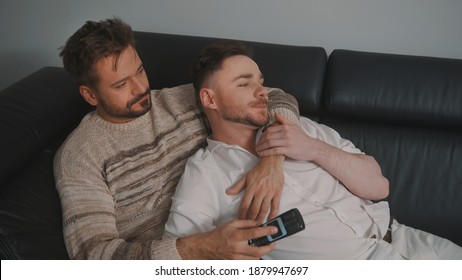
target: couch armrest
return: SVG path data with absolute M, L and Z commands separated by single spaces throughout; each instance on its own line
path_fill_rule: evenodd
M 0 153 L 2 157 L 0 164 L 0 182 L 7 180 L 34 156 L 42 149 L 53 142 L 67 129 L 78 120 L 90 109 L 81 97 L 77 88 L 62 67 L 44 67 L 0 92 L 0 130 L 2 135 L 0 139 Z
M 69 132 L 73 130 L 80 120 L 91 108 L 81 97 L 76 87 L 62 67 L 45 67 L 0 92 L 0 153 L 2 157 L 0 164 L 0 255 L 2 259 L 64 259 L 68 258 L 63 239 L 61 207 L 59 197 L 55 187 L 53 172 L 53 158 L 55 152 Z

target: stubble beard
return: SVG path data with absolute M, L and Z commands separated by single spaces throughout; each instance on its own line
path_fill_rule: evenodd
M 237 123 L 239 123 L 251 126 L 258 128 L 264 126 L 268 121 L 269 115 L 267 110 L 258 112 L 258 115 L 253 115 L 249 112 L 244 112 L 241 106 L 227 106 L 222 109 L 222 116 L 225 120 Z M 259 101 L 249 104 L 249 106 L 253 106 L 259 104 L 266 104 L 266 102 Z
M 152 105 L 149 95 L 151 91 L 149 87 L 144 93 L 137 95 L 131 100 L 127 104 L 125 108 L 117 108 L 114 106 L 110 105 L 103 101 L 100 103 L 103 110 L 109 114 L 114 117 L 127 119 L 131 119 L 139 117 L 147 113 L 151 109 Z M 133 106 L 140 100 L 146 97 L 147 95 L 148 97 L 140 103 L 141 109 L 134 111 Z

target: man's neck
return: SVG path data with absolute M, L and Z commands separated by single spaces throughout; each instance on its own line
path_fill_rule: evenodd
M 249 127 L 245 125 L 235 125 L 231 128 L 224 128 L 222 125 L 220 128 L 212 129 L 213 133 L 212 135 L 212 139 L 218 141 L 225 143 L 229 145 L 237 145 L 243 148 L 253 154 L 257 155 L 255 151 L 255 143 L 256 139 L 257 129 Z

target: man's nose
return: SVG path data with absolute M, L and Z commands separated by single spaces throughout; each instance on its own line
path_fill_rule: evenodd
M 132 95 L 138 95 L 145 92 L 146 91 L 146 87 L 144 85 L 143 81 L 140 79 L 134 78 L 132 81 Z
M 256 89 L 256 94 L 258 98 L 267 98 L 268 96 L 268 91 L 266 87 L 260 84 L 259 83 L 257 90 Z

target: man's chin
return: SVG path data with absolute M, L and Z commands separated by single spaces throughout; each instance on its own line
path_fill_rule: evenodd
M 149 111 L 152 105 L 151 101 L 148 95 L 148 98 L 144 99 L 139 102 L 139 106 L 140 106 L 147 111 Z
M 129 115 L 132 117 L 139 117 L 144 115 L 148 112 L 150 111 L 151 107 L 152 106 L 147 106 L 149 107 L 143 107 L 143 108 L 136 111 L 131 111 Z
M 263 127 L 263 126 L 267 125 L 268 120 L 259 120 L 257 121 L 253 121 L 252 124 L 254 126 L 257 128 Z

